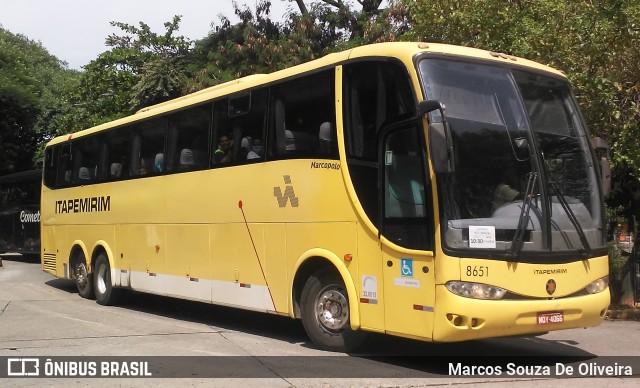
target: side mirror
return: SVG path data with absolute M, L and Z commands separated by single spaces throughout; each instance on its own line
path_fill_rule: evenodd
M 611 168 L 609 159 L 603 156 L 600 161 L 601 175 L 601 184 L 603 195 L 605 198 L 609 197 L 611 190 Z
M 599 137 L 594 137 L 596 138 L 591 139 L 591 143 L 594 150 L 599 159 L 600 168 L 601 176 L 601 186 L 602 192 L 605 198 L 609 197 L 611 190 L 611 167 L 609 157 L 609 150 L 610 148 L 607 142 L 603 139 Z
M 431 123 L 429 126 L 429 138 L 431 159 L 435 173 L 444 174 L 454 172 L 454 157 L 453 146 L 448 123 L 444 122 L 445 123 Z
M 418 105 L 418 114 L 423 115 L 430 113 L 434 111 L 439 110 L 444 119 L 445 106 L 437 100 L 422 100 Z
M 423 100 L 418 105 L 418 111 L 421 116 L 435 111 L 439 111 L 442 118 L 442 122 L 429 123 L 429 137 L 431 161 L 435 172 L 441 174 L 452 173 L 454 170 L 454 153 L 453 142 L 451 137 L 450 128 L 445 116 L 445 105 L 436 100 Z

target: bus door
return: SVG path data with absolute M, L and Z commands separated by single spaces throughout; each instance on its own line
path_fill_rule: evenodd
M 431 339 L 433 322 L 435 295 L 432 221 L 429 190 L 426 172 L 426 153 L 418 122 L 413 122 L 384 132 L 382 136 L 381 161 L 382 215 L 382 260 L 384 283 L 385 328 L 387 332 L 403 333 Z

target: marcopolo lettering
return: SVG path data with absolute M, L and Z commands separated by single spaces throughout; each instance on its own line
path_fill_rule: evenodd
M 312 161 L 311 164 L 311 169 L 323 169 L 336 170 L 340 170 L 340 164 L 338 163 L 318 162 Z
M 64 200 L 55 201 L 55 214 L 72 213 L 106 212 L 110 211 L 110 196 L 93 197 L 79 198 Z

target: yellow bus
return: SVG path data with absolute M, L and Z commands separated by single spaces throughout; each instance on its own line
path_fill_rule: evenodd
M 582 116 L 563 73 L 521 58 L 469 48 L 416 42 L 375 44 L 355 48 L 274 73 L 249 76 L 144 109 L 131 116 L 51 140 L 46 147 L 42 200 L 42 269 L 56 277 L 74 279 L 80 295 L 104 305 L 112 304 L 128 289 L 299 318 L 312 341 L 321 349 L 350 351 L 360 344 L 366 331 L 430 341 L 457 341 L 599 325 L 609 304 L 607 251 L 600 171 Z

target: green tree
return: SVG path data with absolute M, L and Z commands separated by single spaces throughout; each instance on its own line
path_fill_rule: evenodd
M 175 35 L 179 28 L 181 16 L 174 16 L 173 20 L 164 24 L 166 30 L 164 34 L 158 34 L 152 31 L 146 23 L 140 22 L 138 27 L 123 23 L 111 22 L 112 26 L 119 27 L 123 34 L 112 34 L 106 38 L 106 44 L 112 48 L 101 54 L 87 65 L 82 73 L 77 90 L 70 98 L 75 108 L 75 119 L 74 124 L 61 133 L 76 131 L 128 115 L 143 107 L 159 103 L 180 96 L 187 80 L 187 72 L 183 59 L 189 52 L 191 42 L 184 37 Z
M 20 35 L 14 34 L 0 27 L 0 143 L 3 151 L 0 155 L 0 175 L 29 169 L 35 166 L 34 156 L 40 145 L 66 124 L 64 118 L 70 106 L 67 96 L 77 78 L 77 72 L 67 69 L 66 64 L 50 54 L 40 44 Z
M 612 147 L 614 168 L 614 189 L 608 201 L 609 219 L 615 221 L 622 217 L 631 221 L 640 219 L 639 207 L 640 148 L 640 7 L 638 0 L 596 0 L 584 1 L 562 0 L 487 0 L 483 1 L 461 0 L 453 2 L 442 0 L 424 0 L 420 1 L 402 0 L 409 11 L 409 22 L 413 28 L 402 38 L 458 44 L 507 53 L 532 59 L 559 69 L 565 72 L 576 90 L 576 95 L 593 135 L 605 138 Z M 611 287 L 615 303 L 620 295 L 622 274 L 620 251 L 613 242 L 610 251 Z
M 612 146 L 615 164 L 625 163 L 632 166 L 636 176 L 640 177 L 640 72 L 638 65 L 640 59 L 640 4 L 635 0 L 598 0 L 584 1 L 562 0 L 487 0 L 483 1 L 461 0 L 453 2 L 442 0 L 402 1 L 409 11 L 409 22 L 412 27 L 402 39 L 422 40 L 463 45 L 512 54 L 547 64 L 565 72 L 572 83 L 593 135 L 604 137 Z
M 359 9 L 351 2 L 340 0 L 322 0 L 311 2 L 311 6 L 307 7 L 304 1 L 300 0 L 288 0 L 291 2 L 295 2 L 300 12 L 304 16 L 308 15 L 315 18 L 320 26 L 338 36 L 343 35 L 344 40 L 352 42 L 360 42 L 365 40 L 365 34 L 370 23 L 372 22 L 383 12 L 381 8 L 382 0 L 358 0 Z
M 220 15 L 220 24 L 205 38 L 196 42 L 194 51 L 191 58 L 192 68 L 195 78 L 190 86 L 188 91 L 193 91 L 251 74 L 272 71 L 278 69 L 284 61 L 285 51 L 279 44 L 283 35 L 283 26 L 270 20 L 270 1 L 260 1 L 253 13 L 247 6 L 241 7 L 234 2 L 234 13 L 241 21 L 234 25 L 225 15 Z
M 191 71 L 195 76 L 187 91 L 193 91 L 251 74 L 275 71 L 315 59 L 334 51 L 365 43 L 394 40 L 408 28 L 406 13 L 407 9 L 404 5 L 391 2 L 394 6 L 387 9 L 380 8 L 382 2 L 378 0 L 362 0 L 360 9 L 356 9 L 350 2 L 336 1 L 318 1 L 306 3 L 302 1 L 295 1 L 299 12 L 288 12 L 281 23 L 272 21 L 270 12 L 271 0 L 261 0 L 256 4 L 255 11 L 246 6 L 240 6 L 234 3 L 235 8 L 234 13 L 241 20 L 234 25 L 226 16 L 220 16 L 220 22 L 206 38 L 197 41 L 190 65 Z

